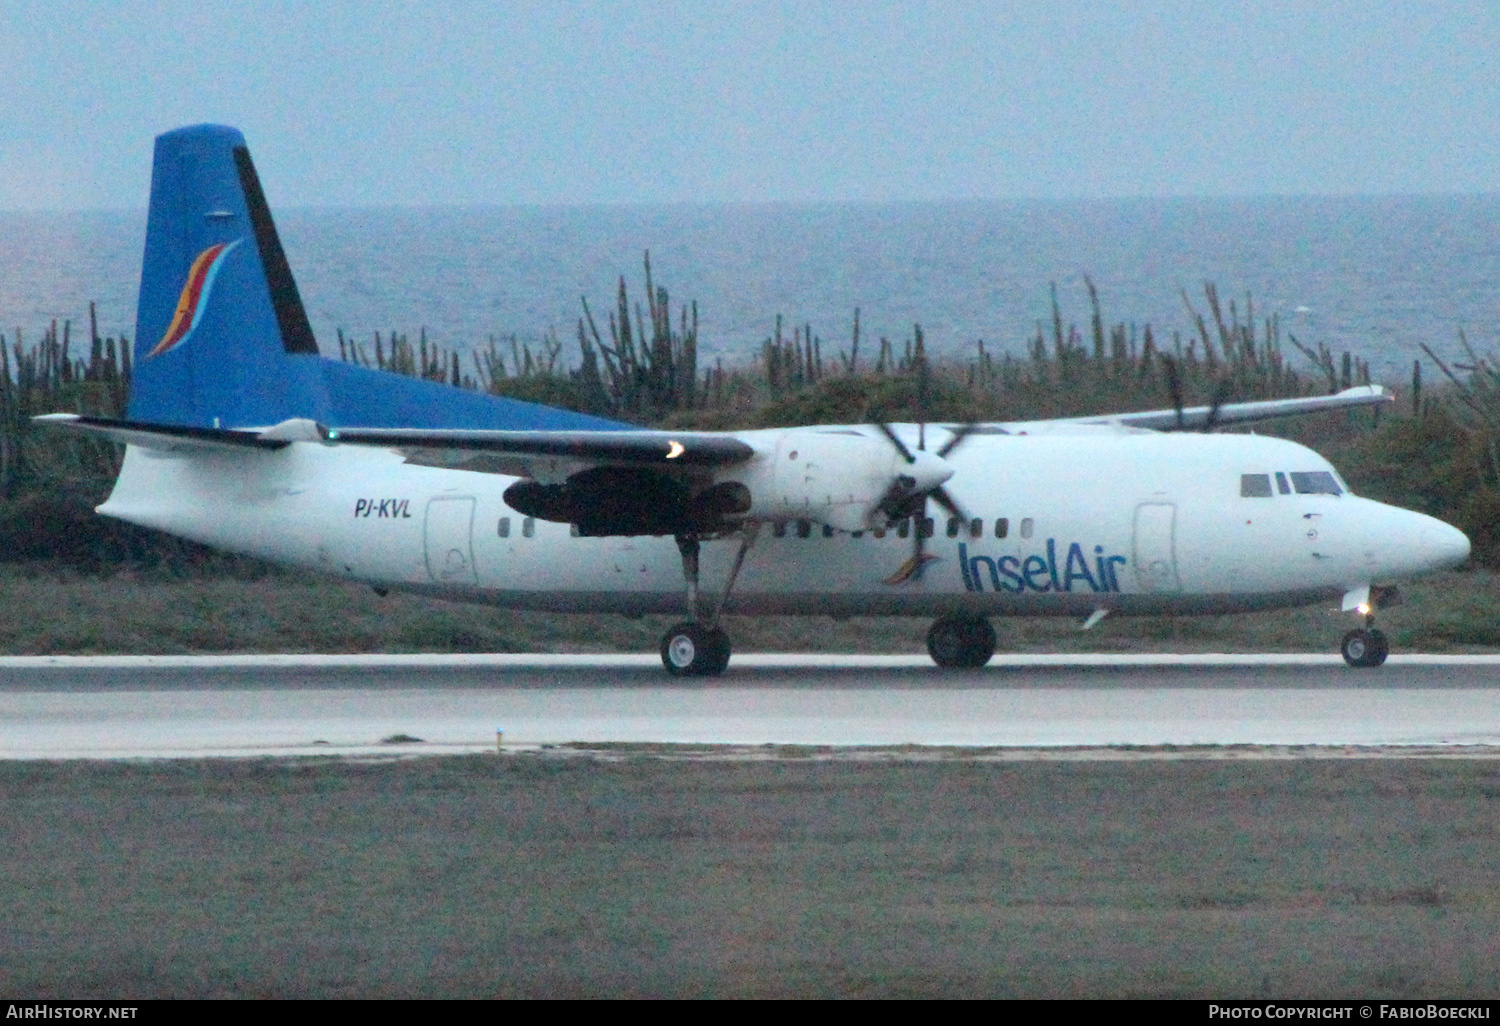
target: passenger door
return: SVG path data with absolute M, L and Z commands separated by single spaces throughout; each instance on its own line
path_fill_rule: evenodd
M 424 533 L 425 554 L 428 570 L 433 581 L 443 584 L 477 584 L 472 552 L 472 527 L 476 501 L 472 496 L 445 496 L 430 500 L 427 506 Z
M 1143 592 L 1160 593 L 1174 593 L 1182 590 L 1175 562 L 1175 504 L 1162 502 L 1138 504 L 1134 524 L 1134 546 L 1135 568 L 1138 584 Z

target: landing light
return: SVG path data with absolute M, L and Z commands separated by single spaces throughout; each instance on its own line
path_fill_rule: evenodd
M 1356 607 L 1356 611 L 1361 615 L 1369 615 L 1371 611 L 1371 606 L 1367 603 L 1361 603 Z

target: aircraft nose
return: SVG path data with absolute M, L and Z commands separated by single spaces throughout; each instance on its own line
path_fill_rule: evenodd
M 1420 545 L 1426 562 L 1435 570 L 1459 565 L 1469 557 L 1471 550 L 1470 540 L 1462 531 L 1434 518 L 1424 517 L 1425 522 L 1420 537 Z
M 1397 577 L 1413 576 L 1458 566 L 1470 556 L 1470 541 L 1463 532 L 1438 519 L 1418 512 L 1387 506 L 1378 511 L 1370 506 L 1371 514 L 1367 522 L 1371 528 L 1364 536 L 1366 565 L 1378 575 L 1385 574 Z

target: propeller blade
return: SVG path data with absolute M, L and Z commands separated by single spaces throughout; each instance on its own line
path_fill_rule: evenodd
M 919 431 L 918 450 L 925 450 L 925 427 L 928 411 L 928 398 L 930 369 L 924 351 L 919 356 L 918 370 L 917 417 Z
M 1176 362 L 1171 356 L 1161 355 L 1161 360 L 1169 391 L 1176 414 L 1176 423 L 1175 430 L 1183 430 L 1185 425 L 1184 420 L 1184 401 L 1181 381 Z
M 913 530 L 914 546 L 912 560 L 912 579 L 920 578 L 925 566 L 925 540 L 923 528 L 926 520 L 927 504 L 927 496 L 925 492 L 916 508 L 913 520 Z
M 966 522 L 969 518 L 944 487 L 940 486 L 927 494 L 953 517 Z
M 882 582 L 889 586 L 899 586 L 921 578 L 927 565 L 938 558 L 926 554 L 925 549 L 926 536 L 924 530 L 926 518 L 926 504 L 927 494 L 923 493 L 915 506 L 909 508 L 908 513 L 912 518 L 913 540 L 913 554 L 889 577 Z
M 980 426 L 977 422 L 970 422 L 962 425 L 953 431 L 952 437 L 937 452 L 938 457 L 946 457 L 966 441 Z
M 1221 379 L 1216 387 L 1202 431 L 1206 433 L 1212 431 L 1216 426 L 1222 405 L 1231 397 L 1232 391 L 1231 382 L 1227 379 Z
M 875 425 L 904 458 L 907 463 L 915 463 L 915 457 L 909 449 L 896 434 L 888 424 L 883 422 L 876 422 Z

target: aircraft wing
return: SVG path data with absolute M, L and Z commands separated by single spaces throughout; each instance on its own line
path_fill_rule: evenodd
M 464 462 L 486 454 L 510 464 L 551 458 L 575 463 L 639 466 L 708 467 L 732 465 L 749 461 L 757 450 L 737 438 L 714 432 L 462 430 L 452 429 L 329 428 L 307 419 L 294 419 L 263 429 L 219 429 L 151 424 L 59 412 L 33 418 L 43 424 L 160 451 L 185 453 L 244 448 L 277 449 L 296 441 L 363 445 L 428 455 L 445 463 Z
M 323 439 L 331 443 L 356 444 L 389 448 L 487 453 L 507 457 L 552 457 L 595 463 L 678 466 L 726 466 L 744 462 L 755 456 L 755 450 L 745 442 L 721 433 L 708 432 L 626 431 L 553 431 L 366 428 L 327 429 Z
M 1263 420 L 1384 404 L 1394 401 L 1394 397 L 1380 385 L 1350 387 L 1333 395 L 1224 404 L 1214 414 L 1211 427 L 1250 423 Z M 1209 425 L 1211 405 L 1160 410 L 991 425 L 978 429 L 978 433 L 1019 433 L 1067 425 L 1115 425 L 1156 430 L 1200 430 Z

